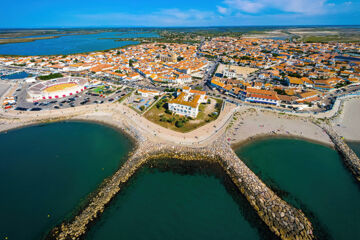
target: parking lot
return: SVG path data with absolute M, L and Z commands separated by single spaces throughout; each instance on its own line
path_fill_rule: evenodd
M 104 96 L 99 94 L 93 93 L 90 91 L 85 91 L 78 94 L 62 98 L 56 99 L 52 99 L 42 100 L 35 102 L 30 102 L 26 101 L 27 95 L 26 89 L 29 86 L 25 83 L 22 87 L 17 89 L 14 94 L 17 100 L 17 103 L 14 109 L 21 111 L 37 111 L 55 109 L 63 109 L 68 108 L 85 105 L 96 104 L 101 104 L 105 103 L 114 102 L 120 99 L 131 91 L 131 89 L 125 87 L 122 89 L 118 90 L 112 94 L 108 96 Z

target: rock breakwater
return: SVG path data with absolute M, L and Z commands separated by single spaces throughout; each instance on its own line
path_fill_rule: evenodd
M 125 183 L 146 161 L 151 160 L 170 158 L 184 160 L 196 160 L 215 161 L 219 163 L 230 176 L 241 192 L 246 197 L 261 219 L 269 226 L 270 230 L 283 239 L 313 239 L 312 226 L 309 221 L 301 211 L 291 206 L 281 199 L 258 178 L 237 156 L 223 137 L 210 146 L 202 148 L 180 147 L 163 144 L 155 143 L 143 139 L 139 142 L 137 150 L 131 156 L 127 162 L 109 179 L 105 182 L 94 197 L 90 201 L 87 207 L 76 216 L 71 222 L 62 224 L 52 230 L 47 239 L 67 240 L 68 239 L 79 239 L 85 234 L 90 223 L 100 215 L 104 210 L 106 206 L 116 194 L 120 191 L 122 183 Z
M 345 164 L 350 170 L 356 179 L 360 182 L 360 160 L 359 158 L 349 146 L 345 143 L 344 139 L 335 132 L 330 126 L 326 125 L 325 125 L 321 127 L 323 128 L 323 130 L 328 134 L 330 138 L 333 142 L 334 143 L 337 150 L 343 157 Z

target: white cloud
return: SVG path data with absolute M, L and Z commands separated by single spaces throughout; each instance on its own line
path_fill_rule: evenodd
M 99 25 L 124 26 L 199 26 L 206 25 L 213 21 L 217 16 L 212 12 L 205 11 L 201 11 L 194 9 L 183 10 L 175 9 L 163 9 L 158 11 L 144 14 L 118 13 L 94 14 L 81 14 L 77 15 L 77 19 L 82 22 L 85 21 L 89 24 L 86 25 L 94 25 L 101 26 Z
M 343 3 L 347 6 L 349 6 L 353 3 L 350 1 L 346 2 Z
M 224 0 L 223 3 L 232 9 L 247 13 L 260 13 L 265 10 L 271 9 L 272 10 L 276 10 L 289 13 L 299 13 L 312 15 L 324 13 L 326 10 L 326 0 Z
M 263 3 L 261 1 L 257 1 L 239 0 L 225 0 L 225 5 L 226 3 L 229 7 L 234 8 L 241 11 L 249 13 L 256 13 L 263 9 L 264 7 Z
M 228 13 L 228 9 L 220 6 L 217 6 L 217 9 L 219 13 L 223 14 L 227 14 Z

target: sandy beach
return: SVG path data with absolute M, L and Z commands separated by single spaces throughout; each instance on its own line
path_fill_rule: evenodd
M 155 142 L 176 144 L 197 147 L 202 147 L 213 141 L 220 135 L 226 132 L 227 141 L 233 145 L 237 145 L 257 137 L 272 136 L 285 136 L 302 138 L 328 145 L 333 145 L 327 134 L 320 128 L 311 122 L 310 118 L 274 112 L 269 110 L 265 110 L 246 107 L 237 107 L 232 104 L 226 104 L 218 119 L 195 130 L 187 133 L 181 133 L 170 130 L 151 122 L 123 104 L 114 103 L 110 104 L 86 106 L 61 110 L 55 110 L 39 112 L 24 112 L 10 111 L 3 113 L 0 122 L 0 131 L 6 131 L 15 128 L 39 123 L 50 120 L 69 120 L 73 119 L 82 120 L 97 121 L 117 127 L 126 124 L 137 130 L 143 135 Z M 346 100 L 341 113 L 331 122 L 335 130 L 347 140 L 356 141 L 360 141 L 360 110 L 360 98 L 351 98 Z
M 334 128 L 339 135 L 343 136 L 346 140 L 353 141 L 360 141 L 360 98 L 351 98 L 344 103 L 344 106 L 341 114 L 334 120 L 333 125 Z
M 252 109 L 241 110 L 235 115 L 235 119 L 227 132 L 227 139 L 233 146 L 239 145 L 249 140 L 260 137 L 271 136 L 281 136 L 296 137 L 306 139 L 328 145 L 333 146 L 333 144 L 327 134 L 319 127 L 312 123 L 309 119 L 272 112 L 264 110 Z

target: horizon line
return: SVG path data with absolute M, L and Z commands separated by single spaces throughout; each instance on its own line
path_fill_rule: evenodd
M 360 28 L 360 24 L 301 24 L 283 25 L 278 24 L 280 25 L 273 24 L 275 25 L 218 25 L 210 26 L 212 25 L 206 26 L 113 26 L 109 25 L 97 26 L 55 26 L 33 27 L 0 27 L 0 29 L 58 29 L 62 28 L 64 29 L 85 28 L 139 28 L 213 28 L 236 27 L 240 28 L 241 27 L 332 27 L 353 26 L 359 26 Z

